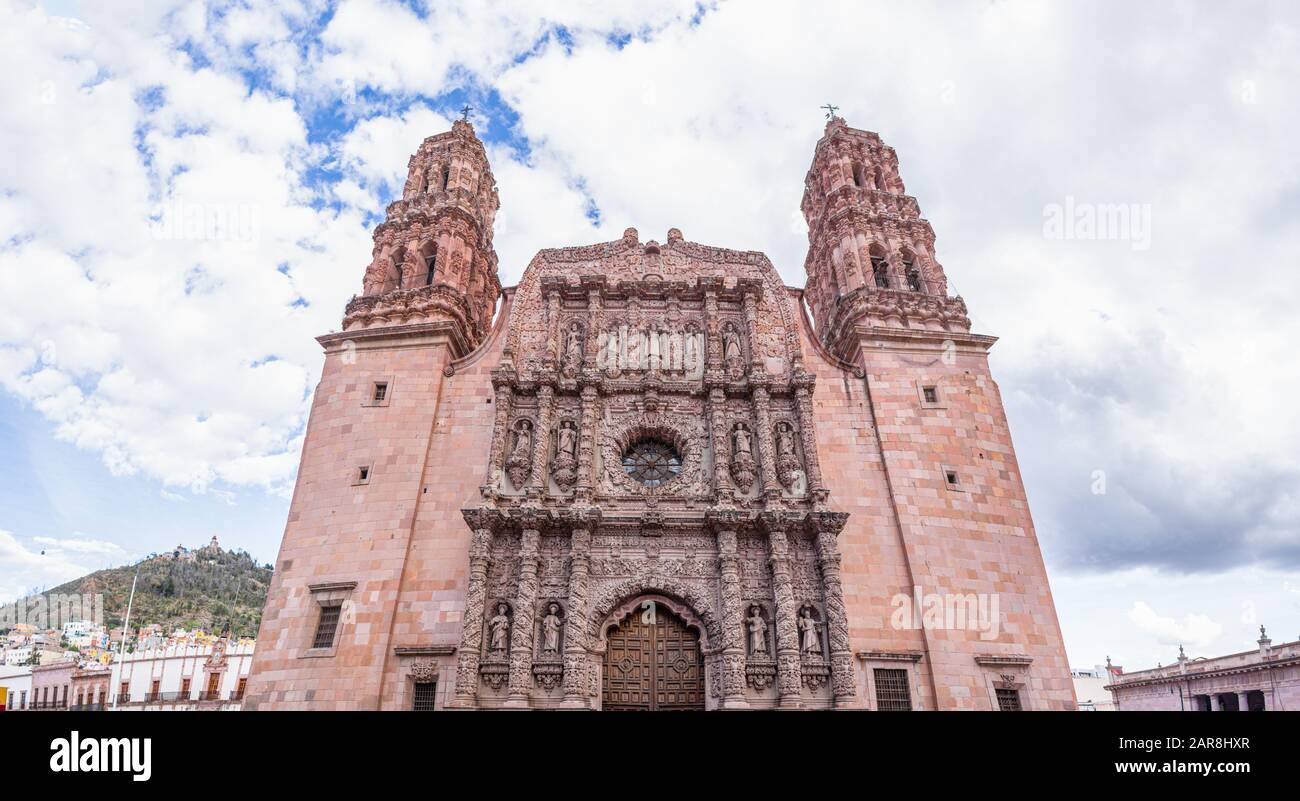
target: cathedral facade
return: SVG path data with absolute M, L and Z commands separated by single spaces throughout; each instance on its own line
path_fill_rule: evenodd
M 833 117 L 814 150 L 801 205 L 810 230 L 805 289 L 787 287 L 763 253 L 694 244 L 673 228 L 660 244 L 629 228 L 618 241 L 540 251 L 515 287 L 500 286 L 492 237 L 498 194 L 484 149 L 466 120 L 424 141 L 411 160 L 403 197 L 388 206 L 359 295 L 347 305 L 341 332 L 318 338 L 326 354 L 244 706 L 255 709 L 1071 709 L 1075 702 L 1062 638 L 998 390 L 986 362 L 994 338 L 972 332 L 963 299 L 949 296 L 930 226 L 902 185 L 895 153 L 877 137 Z

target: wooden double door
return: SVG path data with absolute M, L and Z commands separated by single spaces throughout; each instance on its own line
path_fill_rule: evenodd
M 608 633 L 606 651 L 603 665 L 602 708 L 606 710 L 703 710 L 705 703 L 705 689 L 703 660 L 698 637 L 684 622 L 660 603 L 651 611 L 640 606 Z

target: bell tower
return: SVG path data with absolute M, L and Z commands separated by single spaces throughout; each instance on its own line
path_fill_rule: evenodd
M 500 203 L 485 149 L 467 119 L 455 120 L 451 131 L 428 137 L 410 159 L 402 197 L 388 206 L 385 221 L 374 230 L 372 260 L 364 276 L 363 293 L 349 304 L 344 321 L 345 333 L 357 328 L 436 321 L 445 324 L 457 358 L 478 345 L 488 330 L 501 287 L 497 274 L 497 257 L 492 244 L 494 218 Z
M 934 255 L 935 234 L 928 221 L 922 218 L 917 200 L 906 194 L 894 149 L 884 144 L 877 133 L 850 128 L 838 115 L 829 119 L 806 177 L 801 209 L 808 225 L 809 247 L 804 265 L 808 277 L 806 294 L 820 339 L 834 354 L 852 362 L 856 330 L 876 327 L 968 332 L 970 325 L 962 299 L 948 297 L 946 275 Z

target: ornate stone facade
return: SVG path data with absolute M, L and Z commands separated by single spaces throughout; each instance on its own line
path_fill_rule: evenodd
M 947 297 L 944 273 L 933 257 L 933 233 L 901 186 L 893 151 L 836 118 L 817 147 L 802 203 L 810 225 L 807 291 L 786 287 L 765 255 L 690 243 L 674 228 L 661 245 L 629 229 L 615 242 L 540 251 L 516 287 L 500 290 L 490 238 L 498 200 L 483 150 L 466 122 L 426 141 L 411 161 L 406 189 L 378 229 L 362 295 L 347 306 L 344 333 L 321 337 L 327 358 L 260 641 L 272 643 L 255 667 L 247 706 L 259 708 L 402 708 L 411 706 L 413 682 L 437 682 L 440 708 L 875 708 L 874 666 L 883 658 L 917 665 L 908 686 L 916 708 L 988 708 L 970 689 L 984 681 L 980 654 L 1031 652 L 1026 704 L 1067 709 L 1073 701 L 1060 635 L 1001 409 L 984 356 L 992 338 L 971 335 L 962 301 Z M 1000 592 L 1011 612 L 993 641 L 965 631 L 934 634 L 891 624 L 892 599 L 920 585 L 939 592 Z M 316 588 L 354 585 L 328 654 L 317 646 L 320 607 L 336 601 Z M 366 484 L 349 480 L 353 464 L 371 466 Z M 951 492 L 944 471 L 960 471 L 962 495 Z

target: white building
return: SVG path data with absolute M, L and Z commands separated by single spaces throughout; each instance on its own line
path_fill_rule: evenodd
M 126 654 L 112 665 L 113 675 L 109 708 L 159 710 L 238 709 L 242 701 L 255 646 L 253 641 L 241 641 L 231 644 L 219 639 L 214 645 L 176 644 Z
M 19 646 L 13 646 L 4 651 L 4 665 L 8 667 L 13 667 L 27 665 L 32 656 L 33 648 L 32 644 L 26 644 Z
M 1070 669 L 1079 711 L 1116 711 L 1117 708 L 1111 693 L 1107 688 L 1111 681 L 1111 670 L 1105 665 L 1098 665 L 1091 669 Z
M 8 689 L 8 699 L 6 709 L 12 711 L 18 711 L 27 709 L 30 702 L 32 675 L 32 670 L 31 666 L 18 667 L 6 666 L 0 668 L 0 686 Z

